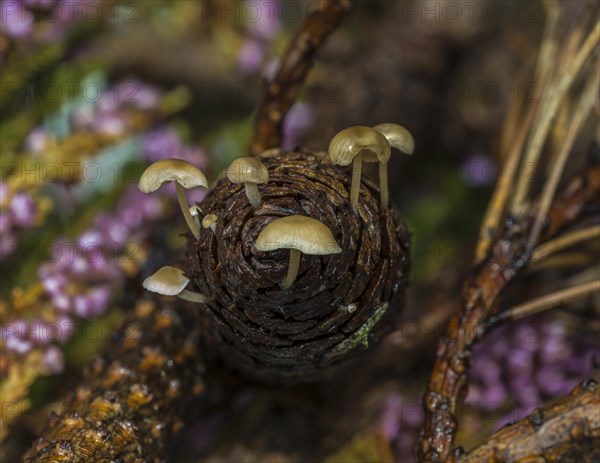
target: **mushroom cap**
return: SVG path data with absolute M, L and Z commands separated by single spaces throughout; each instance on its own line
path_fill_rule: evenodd
M 144 288 L 152 292 L 168 296 L 175 296 L 182 292 L 185 287 L 189 283 L 189 279 L 185 276 L 182 270 L 171 266 L 164 266 L 152 275 L 146 278 L 143 283 Z
M 158 189 L 164 182 L 175 181 L 186 189 L 188 189 L 200 186 L 208 188 L 208 183 L 206 177 L 202 171 L 190 163 L 181 159 L 167 158 L 156 162 L 147 167 L 140 178 L 138 186 L 141 191 L 145 193 L 149 193 Z
M 354 126 L 345 129 L 336 134 L 330 142 L 328 151 L 330 159 L 334 164 L 345 166 L 351 163 L 356 155 L 361 154 L 363 162 L 387 162 L 391 155 L 391 148 L 389 143 L 385 136 L 379 131 L 373 128 L 364 126 Z
M 316 255 L 323 255 L 336 254 L 342 251 L 328 226 L 317 220 L 309 217 L 298 215 L 292 215 L 277 219 L 270 223 L 259 233 L 254 246 L 259 251 L 271 251 L 279 249 L 296 249 L 305 254 Z
M 399 124 L 389 123 L 383 123 L 372 127 L 382 133 L 386 138 L 391 146 L 406 154 L 411 155 L 413 154 L 415 146 L 414 138 L 408 130 Z
M 204 228 L 208 228 L 215 223 L 218 219 L 218 217 L 214 214 L 207 214 L 202 220 L 202 227 Z
M 241 157 L 234 160 L 229 167 L 227 173 L 229 180 L 233 183 L 246 183 L 246 182 L 258 184 L 264 184 L 268 182 L 269 176 L 268 170 L 264 164 L 255 158 L 249 157 Z

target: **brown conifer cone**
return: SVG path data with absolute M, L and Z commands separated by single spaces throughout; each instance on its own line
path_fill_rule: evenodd
M 210 192 L 201 205 L 202 215 L 214 214 L 217 218 L 215 231 L 202 227 L 200 241 L 189 241 L 185 272 L 201 293 L 213 301 L 199 308 L 206 326 L 203 335 L 207 351 L 216 353 L 232 366 L 262 380 L 290 382 L 320 380 L 380 338 L 391 326 L 401 307 L 408 282 L 409 253 L 409 235 L 404 224 L 392 206 L 381 213 L 379 206 L 379 192 L 373 184 L 363 179 L 357 213 L 349 204 L 351 169 L 333 165 L 324 154 L 299 149 L 286 153 L 271 150 L 262 160 L 269 172 L 269 182 L 258 186 L 264 203 L 254 210 L 246 197 L 243 184 L 234 184 L 224 177 Z M 329 227 L 342 251 L 331 255 L 302 255 L 298 276 L 291 287 L 284 290 L 279 285 L 286 275 L 290 252 L 286 249 L 268 252 L 256 251 L 254 244 L 260 231 L 275 219 L 292 215 L 301 215 L 316 219 Z

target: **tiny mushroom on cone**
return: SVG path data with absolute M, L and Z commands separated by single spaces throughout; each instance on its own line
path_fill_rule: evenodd
M 208 183 L 206 177 L 203 172 L 189 162 L 178 159 L 168 158 L 156 162 L 147 167 L 140 178 L 138 186 L 141 191 L 145 193 L 149 193 L 158 189 L 164 182 L 176 181 L 176 190 L 179 204 L 187 224 L 196 239 L 199 240 L 199 228 L 190 212 L 190 208 L 185 195 L 185 189 L 189 189 L 200 186 L 208 189 Z
M 391 149 L 390 144 L 384 135 L 379 131 L 373 128 L 364 126 L 355 126 L 344 129 L 334 136 L 329 145 L 328 153 L 332 163 L 343 166 L 346 166 L 352 163 L 352 177 L 350 201 L 353 208 L 357 209 L 360 187 L 362 162 L 379 162 L 380 166 L 380 182 L 381 182 L 382 171 L 385 175 L 385 187 L 387 190 L 387 163 L 391 154 Z
M 257 159 L 249 157 L 241 157 L 234 160 L 228 169 L 228 177 L 231 182 L 236 184 L 243 183 L 245 187 L 245 191 L 251 206 L 255 209 L 259 208 L 262 204 L 262 199 L 259 191 L 257 185 L 268 183 L 269 175 L 267 168 Z
M 190 280 L 184 275 L 183 271 L 177 268 L 169 266 L 164 266 L 152 275 L 146 278 L 143 283 L 144 288 L 152 292 L 168 296 L 175 296 L 188 301 L 199 303 L 204 303 L 208 302 L 208 297 L 185 289 Z
M 395 148 L 405 154 L 412 155 L 414 151 L 415 143 L 413 137 L 407 129 L 400 125 L 392 123 L 383 123 L 372 127 L 383 134 L 388 141 L 392 148 Z M 387 207 L 389 197 L 387 171 L 387 164 L 383 163 L 380 166 L 380 170 L 379 174 L 380 180 L 381 210 Z
M 296 279 L 299 268 L 301 253 L 312 255 L 327 255 L 340 253 L 341 250 L 328 226 L 317 220 L 309 217 L 297 215 L 292 215 L 277 219 L 270 223 L 259 233 L 254 246 L 256 250 L 266 252 L 281 249 L 290 249 L 290 256 L 287 275 L 279 286 L 283 289 L 288 289 Z
M 210 228 L 214 234 L 216 231 L 216 223 L 218 219 L 218 217 L 214 214 L 208 214 L 203 218 L 202 223 L 202 227 L 206 229 L 206 228 Z

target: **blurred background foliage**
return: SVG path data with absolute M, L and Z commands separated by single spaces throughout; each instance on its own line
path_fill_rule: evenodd
M 246 154 L 265 80 L 273 76 L 277 62 L 311 2 L 307 1 L 161 0 L 2 0 L 0 30 L 0 150 L 1 158 L 0 211 L 0 285 L 2 427 L 3 455 L 12 462 L 44 424 L 45 419 L 66 391 L 76 383 L 81 367 L 98 352 L 125 310 L 130 310 L 143 293 L 139 282 L 162 264 L 172 263 L 183 242 L 184 223 L 176 213 L 173 189 L 147 198 L 136 191 L 137 178 L 147 163 L 166 157 L 179 157 L 195 163 L 213 180 L 236 157 Z M 472 2 L 379 0 L 359 3 L 358 8 L 320 51 L 308 82 L 285 121 L 284 144 L 288 149 L 299 144 L 322 151 L 334 134 L 346 126 L 398 122 L 413 132 L 417 147 L 413 157 L 394 157 L 389 168 L 392 196 L 413 232 L 413 285 L 407 310 L 417 317 L 454 303 L 459 295 L 459 283 L 471 258 L 480 220 L 498 174 L 497 142 L 508 106 L 535 97 L 535 87 L 524 78 L 534 64 L 543 22 L 543 9 L 538 2 Z M 598 347 L 590 332 L 573 337 L 573 323 L 547 318 L 524 326 L 534 338 L 505 333 L 481 348 L 476 361 L 472 402 L 500 404 L 492 412 L 476 405 L 462 437 L 467 446 L 533 402 L 559 395 L 590 373 Z M 418 396 L 428 365 L 417 367 L 411 380 L 383 382 L 362 429 L 345 445 L 338 443 L 327 461 L 387 461 L 390 454 L 382 439 L 405 434 L 395 452 L 408 455 L 420 420 Z M 228 416 L 217 413 L 187 432 L 183 461 L 288 461 L 282 453 L 255 454 L 243 445 L 226 445 L 214 437 Z M 259 407 L 260 400 L 242 402 L 236 407 Z M 201 193 L 189 199 L 201 201 Z

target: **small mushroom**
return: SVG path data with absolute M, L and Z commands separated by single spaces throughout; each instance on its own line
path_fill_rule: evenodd
M 256 250 L 266 252 L 281 249 L 290 249 L 290 255 L 287 275 L 279 286 L 284 290 L 290 287 L 294 282 L 297 276 L 299 268 L 301 253 L 312 255 L 327 255 L 341 253 L 341 249 L 335 240 L 329 227 L 317 220 L 309 217 L 297 215 L 292 215 L 277 219 L 270 223 L 259 233 L 254 246 Z
M 413 154 L 415 145 L 413 137 L 407 129 L 397 124 L 391 123 L 383 123 L 372 127 L 382 133 L 388 141 L 392 148 L 395 148 L 405 154 L 409 155 Z M 387 207 L 389 195 L 387 172 L 387 163 L 381 163 L 379 172 L 380 182 L 380 190 L 381 210 Z
M 353 165 L 350 201 L 353 208 L 357 209 L 360 187 L 362 162 L 380 162 L 380 176 L 382 171 L 386 174 L 386 166 L 391 154 L 391 147 L 385 136 L 379 131 L 369 127 L 363 126 L 355 126 L 344 129 L 334 136 L 329 145 L 328 153 L 332 163 L 339 165 L 346 166 L 352 163 Z M 387 173 L 385 177 L 385 186 L 387 189 Z
M 199 228 L 190 212 L 190 208 L 185 195 L 185 189 L 189 189 L 200 186 L 208 188 L 208 183 L 206 178 L 202 171 L 190 163 L 183 160 L 170 158 L 157 161 L 146 168 L 141 177 L 138 186 L 141 191 L 145 193 L 149 193 L 158 189 L 164 182 L 175 181 L 178 200 L 181 209 L 187 224 L 196 239 L 199 240 Z
M 237 184 L 244 183 L 246 194 L 252 207 L 257 210 L 262 204 L 262 199 L 259 191 L 257 185 L 268 183 L 269 175 L 267 168 L 257 159 L 249 157 L 242 157 L 234 160 L 228 170 L 228 177 L 231 182 Z
M 216 223 L 218 219 L 218 217 L 214 214 L 208 214 L 203 218 L 202 223 L 202 227 L 206 229 L 206 228 L 210 228 L 214 234 L 215 232 L 216 234 Z
M 200 226 L 199 215 L 201 211 L 199 207 L 197 205 L 193 205 L 189 207 L 189 211 L 194 220 L 194 221 L 198 227 Z
M 164 266 L 152 275 L 146 278 L 143 283 L 144 288 L 152 292 L 168 296 L 175 296 L 188 301 L 199 303 L 204 303 L 208 302 L 208 297 L 185 289 L 190 280 L 184 275 L 182 270 L 169 266 Z

